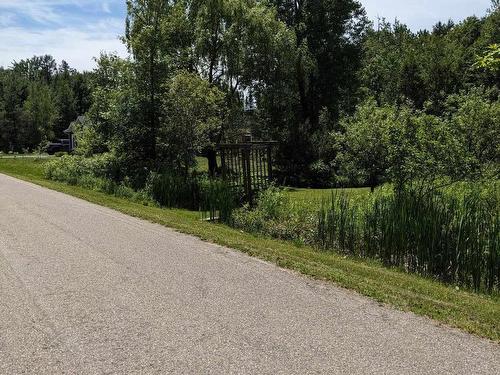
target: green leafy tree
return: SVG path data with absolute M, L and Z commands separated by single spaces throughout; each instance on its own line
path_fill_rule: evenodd
M 336 139 L 340 151 L 336 160 L 340 167 L 339 175 L 344 178 L 343 183 L 361 186 L 368 185 L 373 189 L 389 179 L 388 171 L 390 166 L 389 158 L 388 137 L 389 128 L 396 120 L 396 111 L 390 107 L 378 107 L 375 100 L 369 100 L 359 106 L 355 114 L 341 122 L 342 132 L 331 134 Z
M 0 133 L 1 147 L 3 151 L 20 151 L 26 146 L 21 135 L 22 131 L 26 124 L 24 120 L 23 111 L 23 104 L 28 96 L 28 82 L 24 77 L 14 73 L 11 69 L 3 74 L 2 90 L 3 112 L 0 125 Z
M 320 139 L 317 133 L 325 131 L 320 126 L 320 113 L 326 109 L 332 117 L 332 128 L 342 114 L 352 112 L 357 101 L 359 63 L 362 51 L 362 38 L 368 24 L 363 8 L 357 0 L 328 0 L 314 1 L 304 0 L 298 1 L 278 0 L 272 2 L 277 8 L 279 18 L 286 23 L 295 34 L 296 52 L 291 80 L 286 91 L 290 102 L 284 106 L 281 98 L 272 98 L 277 108 L 290 108 L 291 114 L 286 115 L 287 123 L 279 130 L 282 140 L 278 156 L 278 162 L 283 179 L 289 176 L 293 179 L 292 183 L 310 183 L 314 178 L 313 168 L 319 157 L 314 139 Z
M 161 89 L 163 81 L 168 75 L 168 64 L 165 53 L 166 47 L 163 26 L 171 6 L 169 2 L 162 0 L 127 0 L 127 16 L 125 42 L 134 59 L 135 74 L 137 79 L 136 85 L 140 109 L 144 114 L 144 122 L 139 123 L 145 131 L 136 132 L 136 136 L 144 136 L 140 140 L 144 154 L 139 159 L 152 166 L 156 158 L 156 139 L 159 126 Z
M 186 175 L 195 164 L 195 156 L 208 148 L 213 149 L 220 140 L 222 133 L 222 126 L 225 114 L 225 94 L 215 86 L 193 73 L 180 72 L 169 82 L 164 104 L 164 115 L 158 139 L 159 152 L 161 164 L 167 168 L 173 169 L 182 174 Z
M 35 83 L 30 85 L 28 99 L 24 102 L 23 109 L 27 125 L 22 131 L 21 136 L 29 140 L 28 147 L 33 148 L 44 142 L 45 143 L 54 137 L 53 129 L 54 125 L 57 120 L 57 110 L 54 98 L 50 89 L 46 84 L 40 83 Z
M 488 47 L 486 52 L 482 56 L 478 57 L 476 62 L 474 65 L 475 67 L 487 70 L 492 72 L 496 72 L 500 71 L 500 44 L 493 44 Z
M 456 179 L 465 178 L 473 179 L 482 178 L 496 178 L 500 173 L 500 101 L 497 94 L 479 89 L 475 89 L 470 92 L 450 96 L 447 101 L 447 115 L 449 123 L 449 127 L 454 139 L 459 143 L 459 154 L 455 155 L 455 160 L 460 160 L 460 167 L 457 166 Z M 492 101 L 491 96 L 497 96 Z

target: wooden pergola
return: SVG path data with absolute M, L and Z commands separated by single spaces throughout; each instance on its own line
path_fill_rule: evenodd
M 222 176 L 224 180 L 234 187 L 243 190 L 244 196 L 248 201 L 252 201 L 255 193 L 268 187 L 273 178 L 273 149 L 277 143 L 273 141 L 252 141 L 247 137 L 246 142 L 227 144 L 220 144 L 218 147 L 221 159 Z

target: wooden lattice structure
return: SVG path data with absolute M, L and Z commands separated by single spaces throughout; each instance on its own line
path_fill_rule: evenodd
M 219 149 L 221 161 L 222 173 L 223 178 L 232 186 L 242 190 L 246 199 L 251 201 L 256 192 L 266 188 L 272 180 L 273 176 L 273 148 L 277 142 L 255 142 L 249 141 L 249 142 L 230 144 L 223 144 L 219 145 Z

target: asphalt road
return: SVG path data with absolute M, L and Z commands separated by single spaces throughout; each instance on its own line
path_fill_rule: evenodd
M 355 293 L 304 277 L 234 251 L 49 190 L 0 175 L 0 374 L 102 374 L 106 373 L 283 374 L 500 374 L 500 345 L 437 324 L 427 319 L 382 306 Z

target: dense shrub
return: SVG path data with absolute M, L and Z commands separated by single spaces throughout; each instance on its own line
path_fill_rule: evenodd
M 233 214 L 233 225 L 244 230 L 286 240 L 291 240 L 302 243 L 313 243 L 316 229 L 316 218 L 315 211 L 301 202 L 296 202 L 292 200 L 281 190 L 275 187 L 272 187 L 260 193 L 257 199 L 254 208 L 247 204 L 243 208 L 236 210 Z
M 340 130 L 330 134 L 331 142 L 331 154 L 335 156 L 335 162 L 338 168 L 338 181 L 348 186 L 369 186 L 373 188 L 387 182 L 402 186 L 420 181 L 425 185 L 433 184 L 437 180 L 446 178 L 456 181 L 495 178 L 500 174 L 500 148 L 498 140 L 500 136 L 500 101 L 496 90 L 472 89 L 468 92 L 449 96 L 445 102 L 446 113 L 438 117 L 429 110 L 418 110 L 408 105 L 395 106 L 391 105 L 380 106 L 374 99 L 369 99 L 359 105 L 353 116 L 343 118 L 340 122 Z
M 78 156 L 74 156 L 64 155 L 57 159 L 48 162 L 45 168 L 45 177 L 52 180 L 69 183 L 74 185 L 78 184 L 79 177 L 88 176 L 111 179 L 114 179 L 116 167 L 116 161 L 112 154 L 100 154 L 90 158 L 86 158 Z
M 62 182 L 72 185 L 78 185 L 86 188 L 120 197 L 127 198 L 149 204 L 150 199 L 144 191 L 135 191 L 128 185 L 126 180 L 117 183 L 112 177 L 116 174 L 116 162 L 114 158 L 111 154 L 101 154 L 89 158 L 65 155 L 49 162 L 45 167 L 45 177 L 51 180 Z

